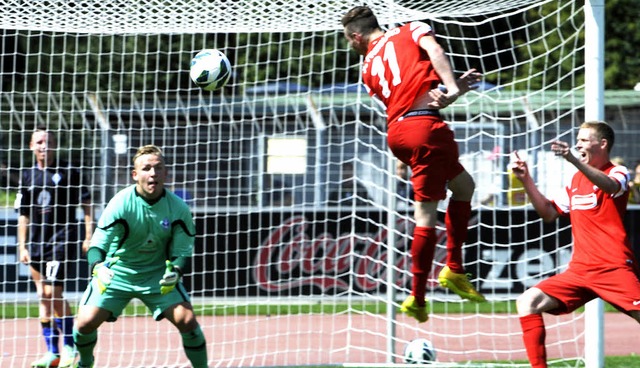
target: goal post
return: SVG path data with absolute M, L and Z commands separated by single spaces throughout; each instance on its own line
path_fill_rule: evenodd
M 19 170 L 34 163 L 27 143 L 34 127 L 44 125 L 59 135 L 60 158 L 79 166 L 91 188 L 98 215 L 115 192 L 130 184 L 131 156 L 141 144 L 157 144 L 166 152 L 171 177 L 168 186 L 191 206 L 198 230 L 195 252 L 184 279 L 207 340 L 210 366 L 390 365 L 402 362 L 405 343 L 420 336 L 433 341 L 441 366 L 451 366 L 500 361 L 501 366 L 522 366 L 526 357 L 514 303 L 516 296 L 539 280 L 564 270 L 571 253 L 570 224 L 565 220 L 543 224 L 512 179 L 508 164 L 515 149 L 527 160 L 541 190 L 550 196 L 570 178 L 574 169 L 548 153 L 548 143 L 557 138 L 574 141 L 576 124 L 586 119 L 601 119 L 604 115 L 602 24 L 603 0 L 588 0 L 584 5 L 558 0 L 452 1 L 368 1 L 385 28 L 420 19 L 432 25 L 450 56 L 457 76 L 473 66 L 484 73 L 482 83 L 442 112 L 455 134 L 463 163 L 477 184 L 463 257 L 473 282 L 491 301 L 485 305 L 471 305 L 439 287 L 435 276 L 444 263 L 446 241 L 443 221 L 438 222 L 438 246 L 427 293 L 432 311 L 429 322 L 419 325 L 396 310 L 411 288 L 409 247 L 414 226 L 407 179 L 396 174 L 396 160 L 387 148 L 384 110 L 368 96 L 360 81 L 361 58 L 346 43 L 339 19 L 359 1 L 217 1 L 125 2 L 113 0 L 97 2 L 7 2 L 1 5 L 0 104 L 0 224 L 0 314 L 0 345 L 12 351 L 0 358 L 6 366 L 27 366 L 45 352 L 37 315 L 38 299 L 27 267 L 18 263 L 14 204 Z M 185 365 L 178 333 L 164 322 L 154 323 L 145 307 L 134 301 L 117 322 L 100 327 L 96 365 L 113 367 Z M 597 311 L 545 317 L 549 358 L 555 361 L 584 361 L 595 368 L 603 360 L 601 303 Z M 189 61 L 201 48 L 220 48 L 232 62 L 232 77 L 225 88 L 212 92 L 201 91 L 189 80 Z M 82 257 L 67 260 L 70 270 L 65 294 L 75 308 L 87 282 L 87 263 Z M 446 201 L 438 209 L 443 220 Z
M 585 46 L 585 74 L 590 78 L 585 84 L 585 120 L 604 120 L 604 35 L 602 31 L 605 23 L 604 10 L 604 0 L 588 0 L 585 4 L 585 39 L 591 40 Z M 599 298 L 587 303 L 585 310 L 586 317 L 585 336 L 585 367 L 590 368 L 604 367 L 604 302 Z

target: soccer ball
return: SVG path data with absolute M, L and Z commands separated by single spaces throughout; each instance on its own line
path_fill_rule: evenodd
M 231 66 L 229 61 L 225 54 L 218 50 L 214 49 L 206 49 L 197 53 L 191 61 L 190 72 L 190 78 L 195 84 L 204 90 L 209 91 L 213 91 L 222 88 L 229 80 L 231 73 Z
M 424 338 L 419 338 L 411 341 L 406 345 L 404 353 L 404 359 L 407 364 L 429 364 L 436 360 L 436 351 L 431 341 Z

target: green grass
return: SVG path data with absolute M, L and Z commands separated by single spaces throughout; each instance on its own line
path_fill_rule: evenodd
M 610 368 L 621 368 L 640 367 L 640 356 L 637 354 L 631 354 L 626 356 L 610 356 L 605 357 L 605 367 Z
M 387 310 L 387 304 L 383 302 L 356 302 L 351 305 L 338 303 L 334 304 L 317 303 L 311 304 L 249 304 L 245 305 L 205 304 L 194 304 L 197 315 L 212 316 L 239 315 L 281 315 L 304 314 L 340 314 L 348 312 L 355 312 L 375 314 L 385 314 Z M 435 302 L 430 304 L 432 313 L 441 314 L 476 313 L 515 313 L 515 304 L 511 302 L 495 302 L 479 304 L 471 303 L 445 303 Z M 28 305 L 22 304 L 4 304 L 0 310 L 0 318 L 36 318 L 38 314 L 38 304 L 32 303 Z M 127 305 L 124 315 L 138 315 L 147 313 L 147 309 L 144 305 L 136 303 Z
M 640 356 L 635 354 L 624 356 L 617 356 L 605 357 L 605 362 L 604 366 L 607 368 L 625 368 L 640 367 Z M 460 363 L 459 365 L 451 364 L 446 364 L 447 367 L 458 367 L 462 368 L 467 367 L 482 367 L 493 368 L 510 367 L 516 364 L 520 366 L 527 366 L 529 362 L 520 360 L 518 361 L 508 361 L 476 362 Z M 584 361 L 572 360 L 566 360 L 559 362 L 550 362 L 548 366 L 551 368 L 576 368 L 585 367 Z M 305 368 L 335 368 L 340 365 L 312 365 L 310 366 L 305 366 Z M 348 366 L 352 368 L 356 367 L 350 364 Z M 363 368 L 367 366 L 362 365 Z
M 16 197 L 17 193 L 16 191 L 12 191 L 0 190 L 0 207 L 13 207 Z
M 321 303 L 311 304 L 273 305 L 266 304 L 260 305 L 231 305 L 213 304 L 194 306 L 199 314 L 220 316 L 229 315 L 279 315 L 302 314 L 339 314 L 349 312 L 363 312 L 373 314 L 386 314 L 388 306 L 386 302 L 355 302 L 350 305 L 344 304 L 325 304 Z M 440 314 L 481 313 L 515 313 L 515 302 L 494 302 L 478 304 L 469 302 L 461 303 L 452 303 L 432 302 L 430 306 L 431 313 Z
M 362 312 L 372 314 L 386 314 L 388 306 L 386 302 L 355 302 L 350 305 L 338 303 L 332 304 L 321 303 L 309 304 L 287 304 L 235 305 L 215 304 L 193 305 L 199 315 L 212 316 L 239 315 L 280 315 L 303 314 L 340 314 L 348 312 Z M 448 314 L 479 313 L 483 314 L 502 313 L 516 313 L 516 307 L 513 301 L 505 302 L 471 303 L 473 302 L 454 303 L 434 302 L 430 303 L 430 312 L 436 314 Z M 605 303 L 605 312 L 618 312 L 610 305 Z M 145 310 L 145 306 L 138 306 L 141 310 Z M 583 308 L 577 311 L 583 312 Z
M 605 362 L 604 366 L 607 368 L 625 368 L 640 367 L 640 356 L 633 353 L 625 356 L 609 356 L 605 357 Z M 564 367 L 568 368 L 585 367 L 584 361 L 579 360 L 566 360 L 559 362 L 549 362 L 548 366 L 551 368 L 557 368 Z M 506 367 L 515 364 L 521 364 L 525 365 L 529 361 L 519 360 L 518 361 L 500 362 L 501 361 L 483 362 L 474 362 L 481 366 L 485 363 L 487 367 L 498 368 L 502 366 L 502 364 Z M 461 365 L 462 368 L 465 365 Z
M 351 306 L 339 303 L 333 304 L 320 303 L 308 304 L 249 304 L 245 305 L 233 304 L 194 304 L 197 315 L 210 316 L 247 315 L 275 315 L 310 314 L 341 314 L 349 312 L 376 314 L 385 314 L 387 310 L 387 304 L 383 302 L 354 302 Z M 440 314 L 480 313 L 484 314 L 501 313 L 516 313 L 515 302 L 491 302 L 478 304 L 469 302 L 459 303 L 452 303 L 432 302 L 430 306 L 431 313 Z M 6 304 L 0 305 L 0 318 L 4 319 L 13 318 L 38 318 L 38 307 L 37 303 L 23 304 Z M 149 312 L 143 304 L 133 303 L 127 306 L 124 315 L 144 315 Z M 616 312 L 615 308 L 605 303 L 605 312 Z

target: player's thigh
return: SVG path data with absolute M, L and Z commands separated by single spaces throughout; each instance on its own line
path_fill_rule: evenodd
M 109 287 L 102 293 L 97 285 L 95 285 L 95 279 L 92 279 L 84 293 L 80 301 L 79 307 L 80 309 L 85 306 L 96 307 L 108 311 L 108 316 L 107 320 L 111 321 L 115 321 L 125 307 L 135 295 L 131 293 L 120 291 Z
M 544 312 L 557 315 L 569 313 L 584 305 L 587 302 L 598 296 L 588 288 L 588 280 L 585 276 L 585 272 L 575 271 L 570 268 L 564 272 L 550 277 L 542 281 L 535 286 L 547 295 L 558 300 L 558 305 L 554 308 L 545 309 Z
M 458 148 L 452 131 L 443 122 L 434 122 L 431 124 L 427 124 L 423 134 L 418 133 L 412 134 L 408 144 L 411 148 L 411 157 L 409 161 L 412 173 L 411 181 L 413 185 L 415 200 L 424 202 L 441 200 L 446 198 L 447 183 L 465 171 L 459 162 Z M 471 185 L 469 192 L 472 194 L 473 189 Z M 460 182 L 464 179 L 460 177 Z
M 590 276 L 590 283 L 592 287 L 598 295 L 600 297 L 618 309 L 628 314 L 633 311 L 640 312 L 640 281 L 636 275 L 632 267 L 622 266 L 612 269 L 608 269 L 603 272 L 594 271 Z
M 190 305 L 190 299 L 183 285 L 180 282 L 172 291 L 164 295 L 157 293 L 139 296 L 142 301 L 151 311 L 155 320 L 160 320 L 164 318 L 171 320 L 175 314 L 174 310 L 176 305 L 186 304 Z
M 545 293 L 537 287 L 531 287 L 521 294 L 516 300 L 516 305 L 519 316 L 524 316 L 532 314 L 539 314 L 549 310 L 557 308 L 559 304 L 558 300 L 551 296 Z
M 435 202 L 446 198 L 447 183 L 451 180 L 459 177 L 465 170 L 459 162 L 459 156 L 458 147 L 455 141 L 453 132 L 448 125 L 435 116 L 409 118 L 390 124 L 388 128 L 388 144 L 395 156 L 411 167 L 412 174 L 411 179 L 414 191 L 414 199 L 418 202 Z M 469 176 L 459 178 L 461 188 L 465 187 L 467 191 L 459 190 L 455 184 L 455 191 L 461 193 L 457 196 L 460 201 L 470 196 L 465 193 L 473 193 L 473 179 Z
M 75 328 L 82 333 L 89 333 L 95 330 L 104 322 L 112 317 L 112 312 L 92 305 L 81 305 L 78 309 L 75 319 Z
M 415 202 L 414 213 L 414 217 L 417 227 L 435 227 L 437 223 L 438 218 L 437 209 L 438 201 L 421 202 Z
M 465 170 L 464 170 L 448 182 L 448 187 L 452 192 L 452 199 L 462 201 L 469 201 L 472 199 L 475 187 L 474 181 L 471 175 Z
M 35 260 L 37 261 L 32 260 L 29 265 L 31 275 L 32 279 L 37 286 L 41 283 L 42 279 L 41 265 L 39 261 Z
M 31 277 L 32 279 L 36 288 L 36 292 L 39 297 L 42 298 L 44 293 L 44 291 L 42 279 L 42 275 L 40 272 L 39 268 L 37 267 L 33 264 L 30 265 Z

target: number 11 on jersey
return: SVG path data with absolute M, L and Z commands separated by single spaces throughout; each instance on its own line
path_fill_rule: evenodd
M 389 98 L 391 91 L 389 87 L 389 83 L 385 76 L 385 61 L 390 69 L 393 78 L 392 83 L 394 87 L 401 83 L 400 69 L 398 65 L 395 49 L 393 42 L 387 42 L 384 49 L 384 59 L 378 55 L 372 60 L 371 67 L 371 75 L 379 77 L 379 83 L 382 88 L 382 94 L 384 98 Z

